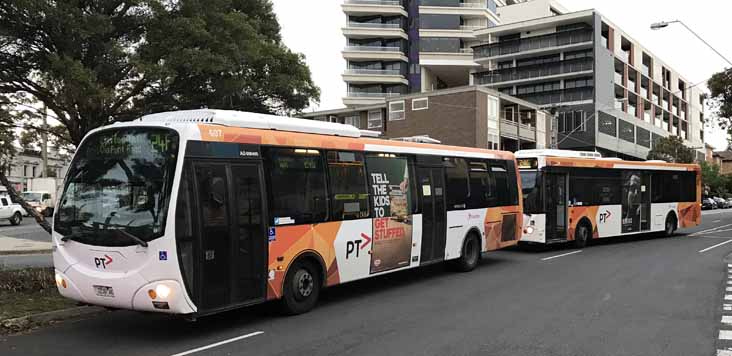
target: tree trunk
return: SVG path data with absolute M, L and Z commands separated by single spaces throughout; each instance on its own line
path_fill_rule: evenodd
M 52 228 L 50 223 L 39 213 L 28 204 L 25 200 L 21 198 L 13 187 L 9 182 L 3 171 L 4 170 L 0 170 L 0 183 L 6 187 L 8 192 L 11 197 L 13 201 L 17 201 L 29 214 L 33 216 L 38 224 L 47 232 L 51 235 Z

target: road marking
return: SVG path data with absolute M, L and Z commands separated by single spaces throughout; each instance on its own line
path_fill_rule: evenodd
M 732 300 L 732 295 L 725 295 L 724 299 L 727 300 Z
M 732 330 L 720 330 L 719 335 L 719 339 L 724 340 L 732 340 Z
M 194 349 L 180 353 L 175 354 L 171 356 L 183 356 L 195 353 L 206 350 L 226 344 L 230 343 L 251 337 L 263 334 L 263 331 L 258 331 L 252 333 L 233 338 L 222 341 L 212 344 Z
M 717 356 L 732 356 L 732 351 L 726 350 L 717 350 Z
M 721 243 L 714 245 L 699 251 L 699 253 L 702 253 L 706 252 L 715 248 L 726 244 L 732 242 L 732 239 L 725 241 Z
M 575 254 L 582 252 L 582 250 L 578 250 L 580 251 L 576 251 L 559 255 L 543 258 L 540 260 L 545 261 L 554 259 Z
M 702 234 L 720 229 L 728 226 L 732 226 L 732 224 L 725 224 L 727 225 L 722 225 L 717 227 L 711 228 L 705 230 L 699 231 L 695 233 L 690 234 L 690 236 L 697 236 Z
M 732 316 L 723 316 L 721 322 L 727 324 L 732 324 Z

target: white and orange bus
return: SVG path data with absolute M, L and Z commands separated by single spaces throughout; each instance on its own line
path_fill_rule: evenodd
M 368 133 L 346 125 L 230 111 L 196 110 L 156 114 L 94 130 L 86 136 L 73 158 L 54 217 L 53 236 L 56 279 L 61 295 L 81 302 L 108 307 L 198 316 L 281 298 L 288 313 L 303 313 L 314 307 L 321 288 L 449 260 L 462 271 L 474 269 L 482 253 L 516 244 L 521 235 L 522 213 L 518 172 L 513 153 L 362 137 Z
M 696 226 L 701 223 L 701 168 L 695 164 L 676 164 L 659 161 L 625 161 L 615 158 L 602 158 L 598 153 L 560 150 L 524 150 L 516 153 L 522 183 L 524 219 L 522 242 L 547 244 L 571 241 L 580 248 L 593 239 L 653 232 L 662 232 L 669 237 L 678 229 Z

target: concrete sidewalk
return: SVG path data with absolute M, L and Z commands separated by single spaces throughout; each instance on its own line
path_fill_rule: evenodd
M 5 255 L 20 255 L 43 254 L 50 254 L 52 251 L 52 242 L 43 242 L 25 239 L 4 236 L 0 236 L 0 256 Z

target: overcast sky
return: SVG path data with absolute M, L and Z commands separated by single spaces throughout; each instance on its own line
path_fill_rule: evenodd
M 680 19 L 728 58 L 732 58 L 732 43 L 729 25 L 732 12 L 732 0 L 699 0 L 693 1 L 667 0 L 559 0 L 570 12 L 594 8 L 600 12 L 692 83 L 703 82 L 713 74 L 725 68 L 726 62 L 678 24 L 659 31 L 649 30 L 650 23 L 662 20 Z M 341 53 L 346 41 L 341 30 L 345 22 L 345 16 L 341 9 L 342 0 L 273 0 L 275 10 L 282 28 L 282 34 L 285 44 L 295 51 L 305 55 L 314 81 L 321 89 L 321 104 L 307 110 L 323 110 L 343 107 L 342 101 L 346 88 L 341 76 L 346 66 Z M 726 148 L 726 135 L 717 127 L 706 127 L 707 142 L 719 149 Z

